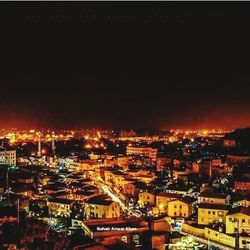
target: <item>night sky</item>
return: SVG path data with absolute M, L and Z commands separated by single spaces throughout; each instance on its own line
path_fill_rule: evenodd
M 229 128 L 250 126 L 250 4 L 245 2 L 240 4 L 230 3 L 157 3 L 106 3 L 102 2 L 82 3 L 32 4 L 28 3 L 18 3 L 0 4 L 0 128 L 16 127 L 21 128 L 41 127 L 56 128 L 135 128 L 148 127 L 171 128 Z

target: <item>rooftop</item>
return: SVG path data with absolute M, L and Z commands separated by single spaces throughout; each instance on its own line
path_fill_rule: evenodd
M 163 197 L 176 198 L 177 199 L 182 197 L 182 195 L 180 194 L 172 193 L 160 192 L 160 193 L 156 195 L 159 197 Z
M 109 196 L 105 194 L 99 194 L 101 195 L 97 195 L 93 197 L 90 197 L 86 202 L 86 203 L 100 205 L 108 206 L 114 202 L 115 201 L 111 200 Z
M 75 201 L 73 201 L 69 199 L 57 198 L 52 198 L 48 200 L 50 201 L 48 202 L 58 203 L 65 204 L 69 205 L 73 203 Z
M 250 208 L 248 207 L 239 206 L 239 207 L 232 208 L 228 211 L 227 215 L 237 214 L 238 213 L 244 214 L 250 216 Z
M 229 210 L 229 206 L 221 204 L 199 204 L 198 208 L 207 209 L 222 210 Z
M 199 197 L 215 198 L 224 199 L 229 195 L 226 194 L 218 193 L 206 191 L 204 191 L 200 193 Z

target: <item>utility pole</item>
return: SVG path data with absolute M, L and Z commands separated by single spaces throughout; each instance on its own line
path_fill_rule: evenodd
M 55 143 L 55 134 L 53 131 L 52 136 L 52 142 L 51 140 L 52 144 L 52 151 L 54 157 L 55 155 L 55 148 L 56 150 Z
M 9 189 L 9 167 L 7 167 L 6 178 L 6 190 L 7 194 L 8 206 L 10 204 Z
M 19 197 L 17 201 L 17 205 L 18 219 L 18 225 L 20 221 L 20 202 Z
M 232 221 L 237 223 L 237 229 L 235 241 L 235 249 L 238 250 L 239 250 L 239 239 L 240 235 L 239 228 L 239 219 L 234 219 L 234 221 Z

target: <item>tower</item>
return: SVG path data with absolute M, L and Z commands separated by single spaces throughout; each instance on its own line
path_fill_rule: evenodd
M 55 148 L 56 150 L 55 143 L 55 135 L 53 131 L 52 134 L 52 139 L 51 143 L 52 151 L 53 155 L 55 155 Z
M 37 156 L 40 157 L 41 157 L 41 133 L 38 133 L 38 147 Z

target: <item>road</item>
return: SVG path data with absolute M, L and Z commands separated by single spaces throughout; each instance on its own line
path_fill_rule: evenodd
M 112 199 L 113 200 L 119 203 L 122 209 L 122 210 L 126 211 L 126 210 L 132 214 L 133 215 L 137 217 L 140 217 L 141 215 L 140 213 L 135 211 L 127 206 L 126 205 L 117 195 L 113 193 L 113 191 L 109 187 L 104 184 L 100 185 L 100 186 L 104 192 L 108 194 Z
M 210 246 L 214 246 L 222 250 L 230 250 L 235 249 L 218 243 L 210 240 L 209 241 L 206 239 L 196 236 L 195 236 L 191 234 L 189 234 L 185 232 L 181 231 L 182 234 L 188 236 L 189 236 L 195 240 L 196 241 L 203 244 L 207 245 L 209 244 Z
M 105 193 L 109 195 L 113 201 L 115 201 L 119 203 L 123 211 L 127 211 L 131 214 L 137 217 L 141 217 L 141 213 L 138 212 L 133 210 L 133 209 L 127 206 L 114 192 L 111 188 L 102 181 L 100 181 L 98 180 L 99 176 L 94 174 L 90 177 L 92 179 L 97 186 L 101 188 L 104 192 Z

